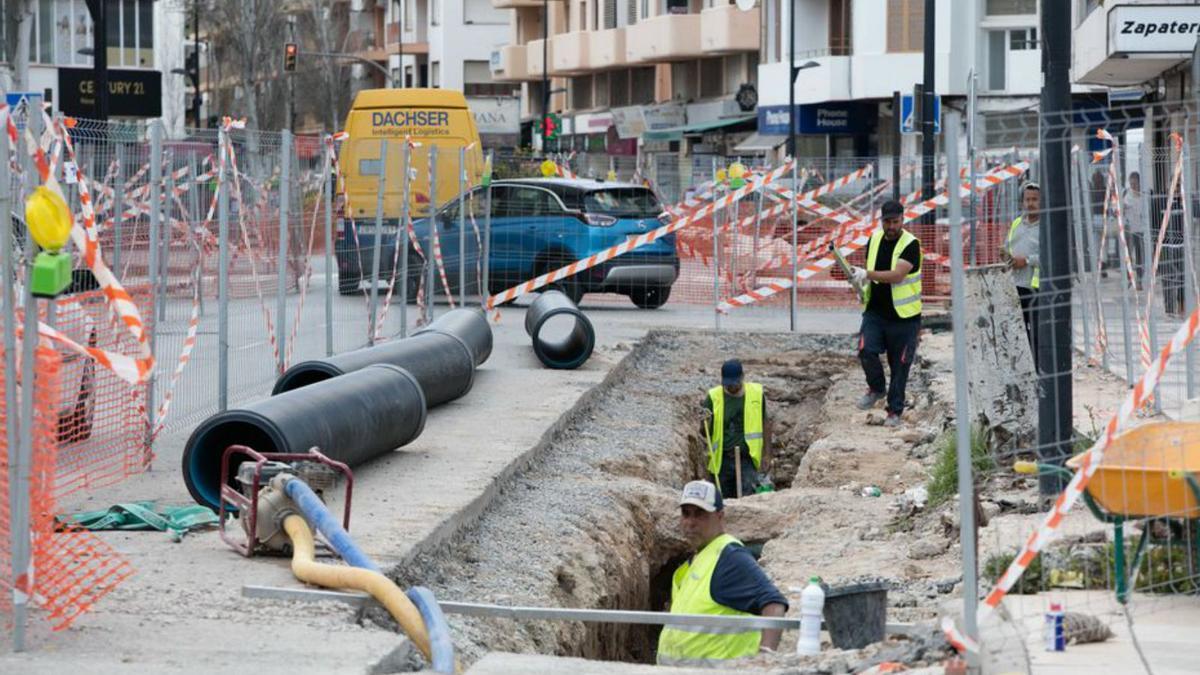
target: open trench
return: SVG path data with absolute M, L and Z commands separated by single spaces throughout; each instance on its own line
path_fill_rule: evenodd
M 744 361 L 748 379 L 765 383 L 776 440 L 775 482 L 781 489 L 790 486 L 821 415 L 824 394 L 837 374 L 853 366 L 851 341 L 843 336 L 747 335 L 696 335 L 653 331 L 570 413 L 567 422 L 525 469 L 506 485 L 479 520 L 444 545 L 400 565 L 394 575 L 401 584 L 423 584 L 445 599 L 514 605 L 578 607 L 602 609 L 663 610 L 668 602 L 671 573 L 688 552 L 677 532 L 677 494 L 685 482 L 704 476 L 705 451 L 697 416 L 707 388 L 718 382 L 721 361 L 735 355 Z M 653 662 L 659 628 L 618 624 L 533 622 L 451 617 L 456 644 L 468 664 L 489 651 L 533 652 L 605 660 Z M 758 545 L 774 534 L 748 511 L 738 520 L 739 509 L 730 513 L 729 530 Z

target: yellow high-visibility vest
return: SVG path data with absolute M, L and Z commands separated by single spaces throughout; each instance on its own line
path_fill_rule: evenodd
M 756 470 L 761 466 L 763 442 L 763 386 L 758 383 L 744 383 L 743 432 L 749 454 Z M 708 391 L 713 411 L 713 420 L 708 441 L 709 445 L 708 470 L 715 478 L 719 478 L 723 455 L 724 407 L 724 390 L 722 386 L 717 386 Z M 715 484 L 720 485 L 719 480 L 714 480 Z
M 899 318 L 910 318 L 919 315 L 922 309 L 921 282 L 922 275 L 919 267 L 899 282 L 890 284 L 892 304 Z M 921 257 L 920 242 L 916 237 L 902 228 L 899 240 L 894 248 L 889 269 L 894 270 L 903 252 L 911 242 L 916 241 L 918 248 L 918 256 Z M 874 231 L 869 241 L 867 259 L 867 270 L 875 270 L 876 257 L 884 234 L 883 229 Z M 871 292 L 871 284 L 867 284 L 864 290 L 863 306 L 865 311 L 869 303 Z
M 710 628 L 690 626 L 673 626 L 667 623 L 661 632 L 657 652 L 657 664 L 672 666 L 703 666 L 726 660 L 753 655 L 758 652 L 761 639 L 761 630 L 742 631 L 730 628 Z M 742 544 L 737 539 L 727 534 L 722 534 L 709 543 L 691 560 L 680 565 L 673 575 L 670 613 L 675 614 L 697 614 L 731 616 L 753 616 L 717 603 L 711 596 L 710 588 L 713 574 L 721 553 L 730 544 Z

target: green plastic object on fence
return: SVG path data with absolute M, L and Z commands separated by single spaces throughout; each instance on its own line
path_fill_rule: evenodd
M 56 520 L 63 526 L 77 527 L 93 531 L 104 530 L 155 530 L 167 532 L 173 541 L 179 541 L 190 531 L 216 525 L 218 521 L 217 515 L 207 507 L 195 504 L 180 506 L 156 506 L 154 501 L 142 501 L 117 504 L 107 509 L 56 516 Z

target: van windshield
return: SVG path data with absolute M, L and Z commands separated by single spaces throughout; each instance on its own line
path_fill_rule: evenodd
M 591 191 L 584 195 L 584 211 L 588 213 L 606 214 L 616 217 L 654 219 L 661 213 L 662 209 L 654 193 L 648 189 L 633 187 L 629 188 L 617 188 Z

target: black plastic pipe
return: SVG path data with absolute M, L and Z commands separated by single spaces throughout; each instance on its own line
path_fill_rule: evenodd
M 556 290 L 550 290 L 542 293 L 529 307 L 525 316 L 525 329 L 530 336 L 535 354 L 545 366 L 555 369 L 575 369 L 587 361 L 594 348 L 595 336 L 591 322 L 566 295 Z M 572 321 L 571 329 L 563 335 L 545 335 L 544 331 L 553 317 L 562 317 L 555 322 Z
M 230 445 L 241 444 L 263 453 L 304 453 L 315 447 L 332 459 L 355 466 L 407 444 L 421 435 L 426 417 L 426 403 L 422 388 L 415 377 L 405 369 L 387 364 L 376 364 L 353 372 L 212 416 L 195 429 L 186 444 L 182 459 L 182 471 L 187 489 L 197 503 L 218 509 L 222 455 Z M 240 459 L 232 458 L 229 472 L 235 475 Z
M 473 352 L 475 367 L 482 365 L 490 356 L 493 346 L 493 337 L 490 325 L 484 313 L 477 309 L 457 308 L 443 314 L 427 327 L 417 331 L 417 335 L 429 332 L 439 332 L 451 334 L 463 340 Z
M 293 390 L 359 370 L 374 364 L 385 363 L 403 368 L 411 373 L 421 385 L 428 406 L 433 407 L 465 395 L 472 388 L 475 367 L 487 359 L 492 349 L 492 333 L 484 314 L 475 310 L 462 309 L 448 312 L 424 330 L 408 338 L 325 358 L 299 363 L 287 370 L 274 385 L 273 395 Z

